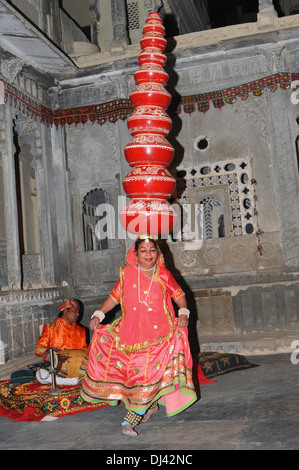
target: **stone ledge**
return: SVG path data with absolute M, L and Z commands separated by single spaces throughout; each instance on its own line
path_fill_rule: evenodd
M 278 18 L 274 18 L 270 24 L 265 21 L 245 23 L 241 24 L 195 32 L 173 37 L 169 39 L 171 52 L 174 44 L 176 51 L 183 50 L 190 48 L 214 44 L 219 48 L 223 42 L 231 40 L 244 40 L 244 37 L 257 37 L 262 34 L 276 33 L 280 33 L 284 30 L 296 29 L 299 25 L 299 14 L 286 17 Z M 140 49 L 140 43 L 127 46 L 118 56 L 113 56 L 109 51 L 87 54 L 81 57 L 73 54 L 72 59 L 78 68 L 82 69 L 93 66 L 102 66 L 116 60 L 126 60 L 139 57 Z M 170 50 L 166 49 L 166 54 Z
M 268 332 L 238 333 L 233 333 L 230 335 L 208 335 L 199 337 L 201 352 L 214 351 L 222 353 L 229 353 L 245 355 L 253 355 L 287 353 L 292 353 L 297 347 L 292 347 L 292 342 L 299 339 L 299 330 L 286 331 L 281 331 Z

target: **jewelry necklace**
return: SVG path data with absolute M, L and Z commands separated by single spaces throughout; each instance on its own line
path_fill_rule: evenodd
M 141 300 L 140 285 L 140 267 L 138 263 L 138 302 L 141 303 L 145 304 L 148 307 L 147 301 L 152 285 L 156 270 L 156 264 L 154 267 L 153 273 L 152 273 L 150 285 L 148 289 L 147 294 L 144 300 Z M 149 271 L 148 269 L 147 271 Z
M 138 264 L 138 268 L 142 270 L 143 271 L 150 271 L 155 268 L 155 266 L 151 268 L 147 269 L 146 268 L 142 268 L 141 269 L 140 264 Z

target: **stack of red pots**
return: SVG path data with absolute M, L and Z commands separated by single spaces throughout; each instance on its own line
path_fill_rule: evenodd
M 128 206 L 119 214 L 121 224 L 130 233 L 155 237 L 166 235 L 172 230 L 176 215 L 168 201 L 175 187 L 175 180 L 167 169 L 173 158 L 174 149 L 165 138 L 171 130 L 172 122 L 166 111 L 171 101 L 171 96 L 165 89 L 168 79 L 168 75 L 163 68 L 166 62 L 164 51 L 166 46 L 165 31 L 161 17 L 159 13 L 149 13 L 143 32 L 143 36 L 140 42 L 142 51 L 139 56 L 139 68 L 134 75 L 137 88 L 129 95 L 134 111 L 126 122 L 133 139 L 124 149 L 126 159 L 132 169 L 123 181 L 124 190 L 130 199 Z

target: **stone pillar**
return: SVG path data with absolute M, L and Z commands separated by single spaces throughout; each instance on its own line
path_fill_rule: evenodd
M 274 7 L 273 2 L 272 0 L 259 0 L 259 12 L 257 16 L 257 25 L 258 29 L 263 29 L 269 27 L 274 26 L 275 19 L 278 17 L 277 13 Z
M 55 224 L 52 228 L 55 241 L 55 247 L 53 247 L 53 257 L 55 269 L 55 275 L 57 282 L 61 285 L 72 285 L 74 278 L 74 248 L 73 229 L 70 188 L 69 173 L 67 166 L 65 136 L 65 132 L 63 128 L 59 127 L 57 128 L 51 127 L 50 131 L 52 160 L 51 161 L 51 171 L 53 179 L 52 186 L 53 184 L 52 197 L 53 212 L 55 215 Z
M 47 202 L 45 189 L 47 185 L 47 178 L 43 166 L 43 153 L 49 156 L 49 148 L 44 152 L 45 147 L 42 140 L 42 131 L 44 125 L 21 115 L 17 115 L 15 122 L 15 128 L 20 139 L 20 145 L 25 143 L 25 149 L 27 149 L 27 158 L 31 159 L 30 165 L 34 170 L 36 185 L 37 204 L 35 217 L 38 234 L 35 234 L 36 238 L 35 250 L 28 253 L 24 253 L 22 258 L 23 264 L 24 279 L 23 280 L 24 288 L 28 285 L 41 286 L 45 287 L 54 285 L 54 278 L 51 267 L 51 262 L 52 244 L 50 234 L 47 228 L 47 216 L 50 206 Z M 31 229 L 24 223 L 24 235 L 30 237 L 30 233 Z M 26 215 L 26 201 L 22 200 L 22 205 L 24 204 L 23 210 Z
M 98 46 L 100 45 L 100 7 L 99 0 L 89 0 L 89 12 L 90 18 L 91 38 L 91 42 L 94 44 Z M 100 51 L 100 47 L 99 47 L 99 51 Z
M 111 0 L 111 10 L 113 33 L 113 41 L 111 45 L 111 53 L 121 53 L 124 51 L 124 47 L 129 43 L 128 39 L 127 30 L 127 24 L 126 7 L 125 0 Z
M 41 0 L 41 14 L 40 12 L 41 18 L 41 26 L 42 28 L 53 42 L 61 48 L 62 42 L 62 36 L 61 21 L 59 1 L 55 0 Z
M 11 289 L 20 289 L 22 284 L 21 264 L 20 255 L 17 200 L 16 187 L 15 164 L 14 156 L 16 150 L 14 146 L 13 131 L 13 121 L 12 110 L 10 106 L 0 105 L 0 154 L 2 158 L 3 182 L 4 208 L 7 255 L 7 273 L 8 287 Z
M 144 2 L 144 8 L 146 16 L 151 12 L 158 12 L 158 11 L 163 5 L 162 1 L 160 0 L 143 0 Z

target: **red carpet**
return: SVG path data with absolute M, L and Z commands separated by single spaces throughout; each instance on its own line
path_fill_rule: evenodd
M 59 393 L 48 393 L 52 387 L 51 385 L 43 385 L 37 382 L 13 386 L 10 380 L 0 381 L 0 416 L 4 416 L 16 421 L 39 421 L 48 415 L 55 417 L 61 417 L 110 406 L 106 403 L 101 403 L 95 404 L 89 403 L 82 399 L 80 393 L 81 385 L 67 386 L 57 386 Z

